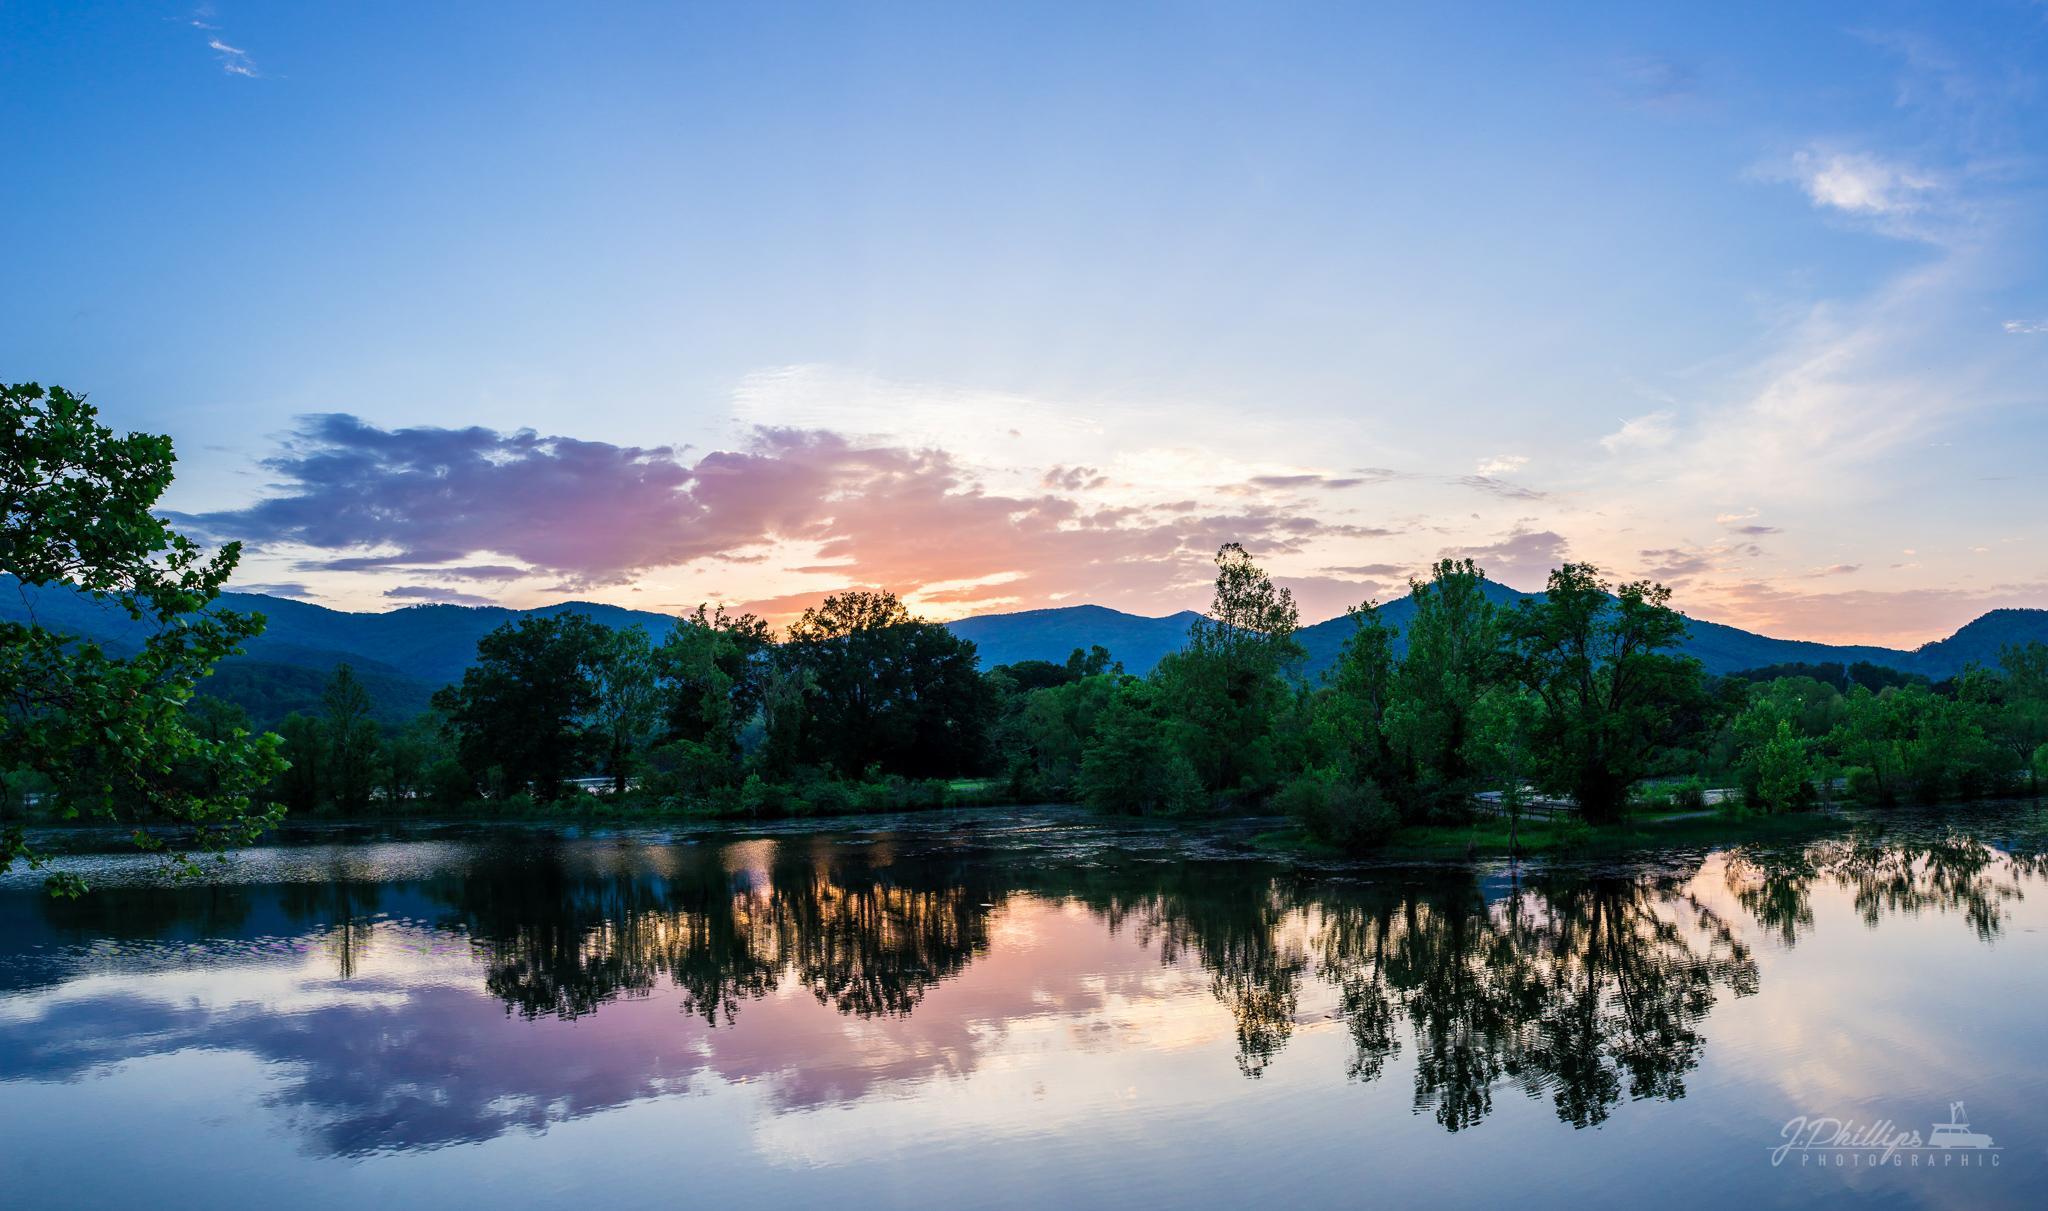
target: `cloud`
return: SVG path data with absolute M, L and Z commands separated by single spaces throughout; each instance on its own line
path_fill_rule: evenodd
M 306 584 L 299 582 L 275 582 L 267 583 L 234 584 L 229 586 L 230 591 L 257 594 L 289 599 L 311 599 L 314 595 Z
M 1673 413 L 1665 410 L 1625 420 L 1617 431 L 1600 439 L 1599 444 L 1610 454 L 1622 454 L 1634 451 L 1658 448 L 1667 445 L 1674 436 Z
M 1526 455 L 1502 454 L 1480 461 L 1476 468 L 1476 475 L 1483 477 L 1489 477 L 1516 472 L 1525 466 L 1531 461 Z
M 1522 500 L 1544 499 L 1547 493 L 1486 475 L 1467 475 L 1456 478 L 1452 481 L 1462 486 L 1485 492 L 1505 499 Z
M 945 451 L 863 442 L 829 431 L 756 428 L 742 445 L 686 462 L 673 447 L 632 447 L 522 431 L 422 428 L 386 430 L 341 413 L 309 417 L 266 467 L 277 477 L 271 495 L 246 508 L 198 515 L 190 523 L 209 535 L 313 552 L 298 565 L 310 571 L 399 573 L 430 579 L 508 579 L 520 574 L 561 578 L 567 591 L 626 584 L 655 569 L 729 567 L 734 554 L 775 550 L 781 574 L 816 579 L 818 587 L 759 598 L 758 604 L 787 614 L 841 586 L 874 585 L 959 608 L 1111 598 L 1182 606 L 1213 577 L 1212 554 L 1224 541 L 1242 541 L 1261 559 L 1297 553 L 1317 542 L 1388 537 L 1393 529 L 1319 517 L 1294 506 L 1263 502 L 1092 505 L 1059 492 L 995 493 Z M 420 600 L 463 600 L 449 590 L 409 583 L 389 595 Z M 1089 482 L 1061 467 L 1055 483 Z
M 2002 325 L 2003 331 L 2010 334 L 2021 335 L 2035 335 L 2048 334 L 2048 320 L 2034 320 L 2030 321 L 2016 320 L 2008 320 Z
M 1864 153 L 1826 152 L 1810 149 L 1793 156 L 1795 178 L 1815 206 L 1868 216 L 1890 216 L 1916 213 L 1926 208 L 1940 183 L 1929 174 Z
M 1815 569 L 1806 574 L 1811 578 L 1820 578 L 1852 574 L 1860 570 L 1861 564 L 1838 564 Z
M 1472 559 L 1490 579 L 1524 591 L 1540 589 L 1547 580 L 1549 572 L 1569 559 L 1568 543 L 1562 535 L 1548 530 L 1531 530 L 1525 526 L 1518 526 L 1501 539 L 1489 544 L 1451 548 L 1442 552 L 1445 558 Z
M 1368 477 L 1358 476 L 1335 477 L 1317 473 L 1252 476 L 1246 483 L 1252 488 L 1266 490 L 1282 490 L 1304 488 L 1335 490 L 1353 487 L 1369 482 Z
M 472 606 L 485 606 L 496 604 L 487 598 L 442 587 L 407 585 L 394 587 L 384 591 L 383 596 L 391 599 L 416 601 L 426 603 Z
M 1107 483 L 1107 477 L 1098 472 L 1095 468 L 1082 466 L 1066 467 L 1056 465 L 1045 472 L 1040 481 L 1040 486 L 1049 489 L 1059 489 L 1072 492 L 1097 488 Z
M 1782 528 L 1754 521 L 1758 516 L 1757 510 L 1751 509 L 1742 513 L 1724 513 L 1715 518 L 1716 523 L 1734 533 L 1752 537 L 1758 537 L 1782 533 Z
M 1404 565 L 1384 563 L 1327 567 L 1320 569 L 1324 574 L 1332 576 L 1362 578 L 1368 580 L 1407 576 L 1412 569 Z
M 1989 589 L 1962 588 L 1870 589 L 1811 591 L 1751 579 L 1716 587 L 1709 596 L 1715 620 L 1782 638 L 1808 638 L 1834 643 L 1867 643 L 1909 648 L 1947 636 L 1984 611 L 1995 608 L 2036 606 L 2048 589 L 2048 582 L 1996 586 Z
M 1645 549 L 1640 552 L 1641 557 L 1652 565 L 1647 568 L 1646 575 L 1659 580 L 1681 580 L 1713 569 L 1714 561 L 1711 552 L 1671 548 L 1661 549 Z
M 246 78 L 256 78 L 261 75 L 246 51 L 228 44 L 217 36 L 208 36 L 208 46 L 215 54 L 225 73 Z M 209 30 L 217 28 L 194 21 L 196 27 Z

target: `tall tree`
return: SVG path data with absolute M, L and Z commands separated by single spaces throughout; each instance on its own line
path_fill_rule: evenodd
M 1501 631 L 1495 606 L 1485 595 L 1483 574 L 1472 560 L 1437 562 L 1428 581 L 1409 581 L 1414 612 L 1407 633 L 1407 646 L 1396 675 L 1395 702 L 1383 721 L 1389 744 L 1401 766 L 1404 808 L 1411 819 L 1441 808 L 1462 815 L 1477 787 L 1483 756 L 1478 724 L 1483 700 L 1502 681 Z
M 741 735 L 763 707 L 773 655 L 772 637 L 766 623 L 751 614 L 728 615 L 722 606 L 713 613 L 701 604 L 693 615 L 671 630 L 653 654 L 663 738 L 705 746 L 715 760 L 737 764 Z
M 2002 649 L 2000 663 L 2004 675 L 1999 702 L 1992 727 L 2002 747 L 2011 754 L 2027 777 L 2031 794 L 2040 795 L 2040 772 L 2034 755 L 2048 745 L 2048 645 L 2034 640 L 2024 645 L 2007 645 Z
M 263 627 L 262 617 L 210 609 L 239 558 L 239 544 L 229 543 L 209 558 L 152 511 L 173 479 L 174 451 L 169 437 L 137 433 L 118 435 L 98 422 L 96 409 L 68 390 L 31 383 L 0 387 L 0 571 L 26 590 L 69 585 L 134 620 L 145 633 L 135 653 L 117 658 L 93 643 L 54 633 L 35 623 L 0 623 L 0 769 L 31 771 L 52 783 L 62 814 L 133 824 L 138 844 L 160 851 L 166 845 L 155 824 L 190 828 L 199 849 L 216 851 L 252 840 L 278 819 L 274 808 L 257 807 L 254 796 L 279 769 L 275 739 L 235 731 L 211 737 L 196 733 L 184 711 L 197 681 Z M 0 835 L 0 873 L 20 860 L 39 868 L 45 859 L 15 826 Z M 55 893 L 76 895 L 85 885 L 74 875 L 52 875 L 47 884 Z M 189 868 L 189 856 L 172 852 L 172 859 Z
M 1643 774 L 1654 750 L 1671 740 L 1687 703 L 1705 693 L 1699 661 L 1670 653 L 1688 633 L 1685 618 L 1669 606 L 1670 591 L 1662 585 L 1636 581 L 1612 590 L 1591 564 L 1567 564 L 1551 573 L 1545 597 L 1524 602 L 1508 619 L 1512 667 L 1539 703 L 1533 734 L 1535 772 L 1540 786 L 1573 796 L 1586 821 L 1607 824 L 1623 817 L 1630 789 Z
M 1389 786 L 1397 773 L 1387 732 L 1386 720 L 1395 703 L 1396 662 L 1393 649 L 1399 633 L 1384 623 L 1377 603 L 1369 602 L 1346 611 L 1354 626 L 1328 676 L 1328 693 L 1316 701 L 1315 744 L 1319 756 L 1351 781 Z
M 1239 543 L 1220 547 L 1211 610 L 1192 624 L 1185 649 L 1167 656 L 1153 672 L 1161 703 L 1182 748 L 1209 790 L 1259 792 L 1270 787 L 1276 774 L 1272 741 L 1275 722 L 1293 697 L 1287 674 L 1304 652 L 1294 637 L 1299 617 L 1290 591 L 1276 586 Z
M 950 776 L 977 770 L 986 760 L 986 734 L 994 709 L 993 691 L 978 670 L 974 645 L 942 626 L 913 617 L 892 593 L 853 591 L 828 597 L 791 626 L 779 659 L 807 678 L 811 716 L 803 728 L 803 750 L 808 758 L 849 776 L 860 776 L 871 767 L 912 777 Z
M 294 711 L 279 721 L 280 751 L 283 768 L 273 784 L 274 794 L 293 812 L 309 813 L 318 809 L 327 801 L 330 791 L 326 768 L 329 749 L 327 733 L 320 718 Z
M 373 717 L 373 701 L 349 664 L 338 664 L 323 692 L 328 788 L 337 807 L 345 813 L 360 813 L 368 807 L 376 776 L 378 730 Z
M 528 616 L 495 629 L 478 642 L 477 659 L 458 684 L 436 692 L 433 705 L 444 713 L 462 765 L 477 784 L 490 782 L 494 770 L 508 793 L 529 790 L 538 798 L 554 799 L 594 754 L 589 721 L 597 707 L 597 670 L 607 630 L 581 614 L 566 613 L 548 616 Z
M 613 630 L 600 641 L 592 669 L 596 680 L 592 728 L 602 749 L 604 767 L 612 778 L 614 797 L 623 796 L 633 764 L 656 725 L 659 703 L 656 690 L 654 650 L 646 632 L 638 626 Z

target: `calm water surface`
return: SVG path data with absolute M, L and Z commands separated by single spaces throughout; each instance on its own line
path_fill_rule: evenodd
M 508 827 L 307 837 L 240 854 L 215 885 L 170 885 L 134 856 L 78 857 L 99 888 L 81 903 L 51 902 L 28 876 L 0 880 L 0 1200 L 11 1206 L 479 1206 L 825 1200 L 848 1206 L 1595 1205 L 1653 1196 L 1660 1205 L 2048 1206 L 2048 892 L 2043 817 L 2020 808 L 1896 815 L 1828 840 L 1593 867 L 1307 868 L 1255 859 L 1238 836 L 1111 825 L 1055 810 L 909 818 L 838 831 L 558 833 Z M 1772 1161 L 1789 1119 L 1825 1116 L 1929 1135 L 1954 1104 L 1993 1148 L 1791 1151 Z

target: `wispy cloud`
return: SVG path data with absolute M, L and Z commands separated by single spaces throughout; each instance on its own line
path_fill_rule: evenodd
M 2041 320 L 2008 320 L 2001 326 L 2006 333 L 2018 335 L 2035 335 L 2048 334 L 2048 319 Z
M 382 595 L 388 599 L 429 604 L 443 604 L 469 606 L 484 606 L 496 604 L 487 598 L 438 586 L 405 585 L 386 589 Z
M 307 585 L 301 582 L 266 582 L 264 583 L 235 583 L 229 586 L 230 591 L 260 594 L 275 597 L 290 599 L 310 599 L 316 595 Z
M 1516 472 L 1529 464 L 1529 456 L 1514 454 L 1502 454 L 1483 459 L 1476 465 L 1475 474 L 1484 477 L 1491 477 Z
M 262 74 L 247 51 L 227 42 L 222 35 L 222 27 L 216 23 L 214 9 L 209 5 L 201 5 L 182 20 L 184 24 L 205 34 L 208 48 L 225 74 L 246 78 L 259 78 Z
M 1457 477 L 1452 481 L 1462 486 L 1487 493 L 1504 499 L 1517 500 L 1535 500 L 1544 498 L 1547 494 L 1543 491 L 1507 481 L 1490 475 L 1478 474 Z
M 1601 438 L 1599 444 L 1610 454 L 1621 454 L 1659 448 L 1668 444 L 1675 434 L 1674 415 L 1671 411 L 1660 411 L 1629 419 L 1625 419 L 1618 430 Z

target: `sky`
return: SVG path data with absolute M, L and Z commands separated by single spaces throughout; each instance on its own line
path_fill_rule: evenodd
M 783 620 L 837 588 L 888 587 L 934 618 L 1089 602 L 1155 615 L 1204 604 L 1217 545 L 1238 540 L 1296 593 L 1306 622 L 1403 593 L 1407 577 L 1448 555 L 1531 592 L 1565 559 L 1668 584 L 1688 614 L 1788 637 L 1917 645 L 1996 607 L 2048 603 L 2048 4 L 1322 5 L 39 4 L 0 2 L 0 139 L 13 181 L 0 195 L 0 376 L 86 391 L 112 426 L 171 434 L 181 461 L 164 506 L 194 536 L 245 544 L 235 586 L 363 610 L 435 601 L 532 605 L 574 597 L 673 612 L 716 601 Z

